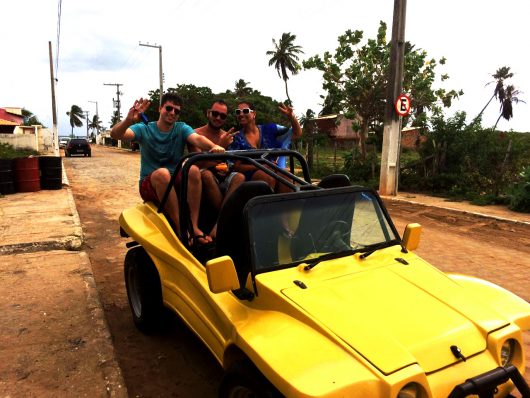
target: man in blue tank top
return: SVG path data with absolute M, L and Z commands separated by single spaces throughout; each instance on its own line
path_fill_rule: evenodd
M 224 152 L 224 148 L 215 144 L 207 138 L 198 134 L 187 124 L 178 120 L 182 105 L 182 99 L 174 93 L 167 93 L 162 96 L 158 122 L 140 123 L 141 114 L 149 108 L 150 102 L 146 99 L 137 99 L 124 120 L 112 127 L 111 134 L 112 138 L 122 140 L 136 140 L 140 145 L 141 160 L 140 181 L 140 194 L 143 200 L 158 203 L 163 197 L 172 174 L 184 152 L 185 145 L 189 144 L 211 152 Z M 200 182 L 201 176 L 198 167 L 194 165 L 189 169 L 188 184 L 188 201 L 193 231 L 193 243 L 203 244 L 211 242 L 211 238 L 203 233 L 198 226 L 198 219 L 200 200 Z M 164 209 L 174 223 L 177 234 L 181 237 L 179 221 L 179 207 L 175 188 L 170 193 Z M 180 182 L 177 176 L 176 185 Z

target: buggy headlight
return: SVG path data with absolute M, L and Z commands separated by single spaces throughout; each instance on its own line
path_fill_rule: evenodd
M 423 390 L 419 384 L 415 383 L 409 383 L 399 391 L 397 398 L 420 398 L 424 397 Z
M 516 341 L 513 339 L 507 339 L 503 344 L 501 348 L 500 355 L 501 366 L 505 366 L 512 362 L 516 345 Z

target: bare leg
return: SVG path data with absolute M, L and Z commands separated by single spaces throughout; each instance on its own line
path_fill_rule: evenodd
M 222 199 L 222 204 L 224 204 L 226 200 L 236 188 L 242 184 L 245 180 L 245 176 L 240 173 L 238 173 L 234 176 L 233 176 L 229 186 L 223 200 Z M 217 228 L 217 221 L 210 232 L 210 236 L 213 238 L 216 238 Z
M 276 180 L 274 177 L 270 176 L 266 173 L 261 170 L 257 170 L 252 176 L 252 180 L 255 181 L 259 180 L 264 181 L 270 186 L 272 190 L 274 190 L 276 185 Z
M 199 169 L 196 165 L 192 165 L 189 170 L 188 179 L 188 203 L 190 210 L 190 214 L 192 225 L 193 231 L 195 236 L 199 236 L 206 235 L 198 228 L 198 223 L 202 190 L 201 173 Z M 205 236 L 198 239 L 200 243 L 204 244 L 212 241 L 211 237 Z
M 164 168 L 160 168 L 151 173 L 151 183 L 160 201 L 162 199 L 165 193 L 171 178 L 171 176 L 168 170 Z M 179 209 L 178 202 L 175 190 L 173 188 L 170 192 L 164 208 L 165 212 L 169 215 L 175 225 L 177 235 L 180 237 L 181 235 L 179 220 Z
M 203 191 L 206 196 L 216 211 L 220 210 L 223 199 L 222 194 L 217 181 L 213 174 L 210 170 L 204 169 L 206 170 L 201 170 L 201 174 L 203 187 Z

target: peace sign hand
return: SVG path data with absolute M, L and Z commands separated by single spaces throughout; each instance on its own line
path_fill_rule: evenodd
M 220 136 L 219 145 L 225 148 L 227 148 L 233 142 L 234 138 L 233 138 L 236 133 L 236 132 L 233 126 L 231 129 L 220 134 Z

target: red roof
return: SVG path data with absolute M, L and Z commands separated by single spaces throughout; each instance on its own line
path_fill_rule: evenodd
M 16 125 L 22 125 L 24 120 L 23 116 L 22 116 L 8 112 L 4 109 L 0 107 L 0 120 L 2 120 L 8 122 L 13 122 L 15 126 Z M 7 124 L 9 123 L 5 123 L 3 124 Z

